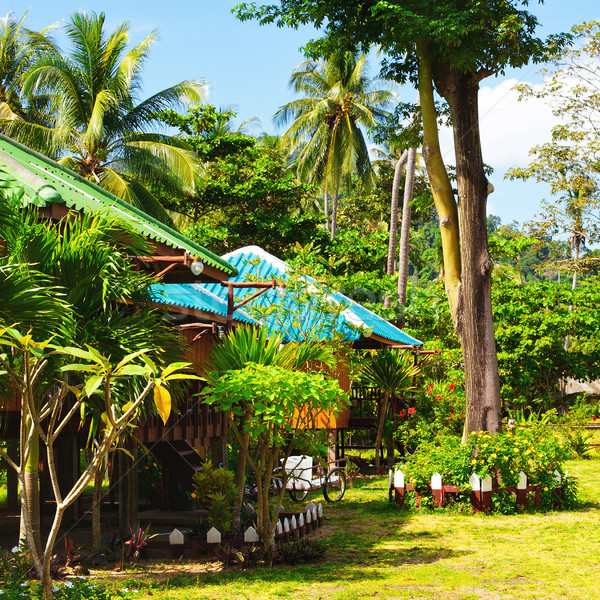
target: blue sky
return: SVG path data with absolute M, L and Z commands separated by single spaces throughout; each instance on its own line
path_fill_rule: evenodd
M 265 131 L 273 132 L 272 116 L 278 108 L 293 98 L 286 84 L 294 67 L 305 59 L 298 48 L 317 33 L 308 26 L 297 31 L 273 26 L 261 27 L 252 22 L 241 23 L 229 11 L 236 1 L 222 0 L 197 0 L 193 2 L 153 2 L 134 0 L 96 2 L 93 6 L 63 1 L 59 5 L 40 0 L 18 3 L 10 0 L 5 9 L 20 16 L 26 8 L 30 9 L 26 23 L 36 30 L 67 18 L 74 10 L 105 11 L 109 29 L 128 19 L 131 23 L 132 42 L 139 41 L 157 27 L 161 38 L 151 52 L 143 75 L 145 96 L 185 79 L 200 78 L 210 83 L 209 101 L 218 106 L 235 105 L 242 119 L 259 118 Z M 503 181 L 503 175 L 508 167 L 526 163 L 527 150 L 533 145 L 547 140 L 552 122 L 549 113 L 538 105 L 518 103 L 510 91 L 513 81 L 541 82 L 535 66 L 511 71 L 504 77 L 486 80 L 482 85 L 481 125 L 483 136 L 484 160 L 495 169 L 492 180 L 496 190 L 490 197 L 490 212 L 499 215 L 505 223 L 516 220 L 522 223 L 533 216 L 540 200 L 546 193 L 545 187 L 527 183 Z M 549 0 L 542 6 L 532 2 L 530 7 L 542 24 L 541 35 L 567 30 L 575 23 L 600 17 L 600 11 L 591 0 Z M 450 137 L 445 135 L 446 157 L 448 162 L 453 162 Z M 402 90 L 403 97 L 412 99 L 412 90 Z

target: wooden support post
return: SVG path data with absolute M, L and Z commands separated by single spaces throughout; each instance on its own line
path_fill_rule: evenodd
M 527 476 L 522 470 L 519 474 L 519 480 L 517 484 L 516 500 L 517 506 L 523 508 L 526 506 L 527 498 Z
M 431 481 L 431 488 L 434 500 L 434 506 L 440 508 L 443 506 L 444 498 L 444 489 L 441 475 L 437 472 L 432 475 Z
M 482 509 L 486 512 L 490 512 L 492 508 L 492 477 L 489 475 L 481 481 L 481 499 Z
M 405 480 L 404 473 L 400 469 L 396 469 L 394 473 L 393 490 L 394 488 L 394 498 L 396 505 L 401 506 L 405 505 L 404 504 L 406 487 L 405 489 Z
M 476 473 L 472 473 L 469 479 L 469 483 L 472 489 L 471 498 L 471 503 L 472 509 L 476 512 L 481 512 L 483 511 L 481 491 L 481 480 Z

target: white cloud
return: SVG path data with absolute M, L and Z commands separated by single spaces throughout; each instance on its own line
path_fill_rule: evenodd
M 480 127 L 484 162 L 493 167 L 497 175 L 503 176 L 505 171 L 511 166 L 524 166 L 529 162 L 528 153 L 532 146 L 549 141 L 551 129 L 557 122 L 550 109 L 542 100 L 531 98 L 522 101 L 518 101 L 518 94 L 513 88 L 519 81 L 515 79 L 507 79 L 494 86 L 482 86 L 479 96 Z M 441 132 L 440 141 L 446 162 L 454 164 L 452 133 L 449 129 Z

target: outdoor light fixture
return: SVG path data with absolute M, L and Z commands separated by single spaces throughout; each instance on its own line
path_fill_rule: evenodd
M 217 333 L 219 340 L 220 340 L 224 339 L 225 335 L 225 327 L 224 327 L 221 325 L 217 325 Z
M 203 262 L 195 260 L 196 261 L 191 262 L 190 269 L 195 276 L 196 276 L 200 275 L 203 271 L 204 270 L 204 266 Z
M 277 298 L 282 299 L 285 297 L 287 291 L 285 287 L 283 286 L 278 286 L 276 289 Z

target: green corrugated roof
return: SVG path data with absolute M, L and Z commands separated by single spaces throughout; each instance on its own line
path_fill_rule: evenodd
M 0 134 L 0 188 L 8 188 L 26 203 L 44 207 L 50 202 L 64 204 L 68 207 L 85 212 L 103 212 L 110 216 L 127 220 L 132 227 L 148 238 L 175 248 L 187 251 L 193 256 L 201 259 L 204 263 L 221 270 L 231 275 L 236 275 L 237 271 L 231 264 L 167 226 L 70 170 L 34 151 Z

